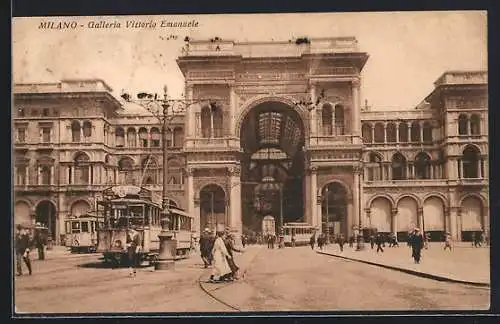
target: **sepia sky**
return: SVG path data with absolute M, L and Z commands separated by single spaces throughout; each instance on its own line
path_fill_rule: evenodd
M 179 97 L 183 89 L 183 78 L 175 62 L 186 35 L 196 40 L 208 39 L 217 36 L 225 40 L 246 41 L 286 41 L 295 37 L 327 37 L 354 36 L 358 39 L 360 51 L 367 52 L 370 56 L 362 73 L 361 99 L 378 110 L 413 109 L 433 88 L 433 83 L 445 70 L 487 70 L 487 32 L 486 13 L 477 11 L 450 11 L 444 12 L 331 13 L 295 14 L 196 15 L 182 16 L 153 16 L 28 18 L 14 18 L 12 30 L 13 52 L 13 79 L 14 83 L 56 82 L 66 78 L 99 78 L 105 80 L 118 96 L 122 89 L 132 93 L 142 91 L 161 92 L 164 84 L 168 85 L 171 97 Z M 85 26 L 74 30 L 46 30 L 38 28 L 41 21 L 74 21 Z M 196 18 L 200 26 L 191 28 L 164 28 L 158 27 L 163 19 L 171 21 L 188 21 Z M 158 26 L 153 29 L 129 29 L 124 26 L 127 20 L 142 21 L 155 21 Z M 87 28 L 90 21 L 121 22 L 121 28 L 95 29 Z M 170 35 L 178 35 L 178 40 L 165 39 Z

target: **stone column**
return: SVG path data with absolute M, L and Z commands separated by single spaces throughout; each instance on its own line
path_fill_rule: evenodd
M 319 230 L 319 233 L 322 233 L 322 207 L 322 197 L 321 195 L 317 195 L 316 200 L 317 205 L 316 208 L 317 214 L 313 225 Z
M 450 224 L 450 208 L 448 207 L 444 207 L 444 230 L 445 232 L 449 232 L 451 235 Z
M 391 226 L 392 232 L 397 238 L 397 219 L 398 209 L 396 208 L 392 208 L 392 219 L 391 217 L 392 222 Z
M 50 185 L 56 184 L 55 183 L 54 178 L 55 176 L 55 172 L 54 165 L 51 165 L 50 170 L 51 171 L 50 178 Z
M 399 127 L 400 123 L 396 123 L 396 143 L 399 143 Z
M 354 136 L 353 140 L 353 144 L 361 144 L 361 131 L 360 108 L 360 81 L 357 77 L 356 79 L 352 80 L 352 96 L 353 100 L 352 111 L 352 135 Z
M 373 124 L 371 124 L 371 141 L 372 145 L 375 141 L 374 139 L 375 135 L 375 125 Z
M 412 142 L 411 138 L 412 140 L 411 133 L 411 122 L 408 122 L 407 126 L 408 134 L 408 143 L 411 143 Z
M 342 234 L 347 235 L 344 237 L 348 238 L 352 235 L 353 231 L 352 230 L 353 224 L 358 224 L 358 220 L 355 219 L 355 211 L 354 200 L 352 196 L 351 196 L 347 205 L 346 225 L 347 229 L 346 233 L 343 232 L 343 228 L 341 231 Z
M 230 226 L 235 236 L 236 242 L 241 243 L 242 227 L 242 220 L 241 218 L 242 214 L 241 201 L 241 189 L 240 174 L 241 170 L 239 165 L 234 167 L 229 170 L 230 178 Z
M 353 220 L 349 229 L 349 234 L 352 230 L 352 224 L 361 225 L 360 222 L 361 213 L 360 198 L 361 197 L 360 186 L 361 182 L 360 181 L 360 177 L 362 170 L 359 166 L 355 166 L 353 172 L 354 170 L 354 178 L 352 191 L 353 203 Z
M 193 201 L 191 205 L 193 209 L 192 216 L 193 214 L 196 225 L 195 223 L 195 228 L 200 228 L 199 230 L 201 231 L 202 229 L 200 227 L 200 216 L 201 218 L 200 211 L 200 200 L 199 193 L 195 195 Z
M 310 184 L 311 182 L 310 189 L 310 216 L 308 222 L 309 223 L 313 226 L 315 226 L 315 220 L 314 220 L 317 214 L 317 167 L 311 165 L 310 170 Z
M 193 177 L 194 171 L 194 169 L 188 167 L 186 170 L 187 178 L 187 197 L 188 199 L 187 210 L 190 215 L 194 216 L 194 223 L 192 227 L 196 232 L 196 233 L 201 234 L 200 221 L 199 216 L 200 218 L 199 211 L 197 215 L 195 212 L 195 204 L 194 181 Z
M 387 123 L 385 123 L 383 124 L 384 130 L 384 143 L 387 143 Z
M 315 136 L 317 135 L 317 131 L 316 126 L 317 126 L 316 121 L 316 109 L 312 109 L 310 112 L 310 132 L 311 136 Z M 313 105 L 316 105 L 316 84 L 312 83 L 310 89 L 310 95 Z
M 71 178 L 71 182 L 72 184 L 76 184 L 78 182 L 74 181 L 76 180 L 75 177 L 75 168 L 72 166 L 70 166 Z
M 419 124 L 420 128 L 419 126 L 420 136 L 420 143 L 423 143 L 423 124 L 421 121 Z
M 392 181 L 393 177 L 392 176 L 392 168 L 391 164 L 388 163 L 387 167 L 388 173 L 388 179 L 386 180 Z
M 187 124 L 186 137 L 194 137 L 195 135 L 195 112 L 193 108 L 193 106 L 191 106 L 187 111 Z M 192 100 L 193 98 L 193 85 L 186 85 L 186 99 L 188 100 Z
M 424 226 L 425 221 L 423 217 L 423 208 L 419 207 L 417 210 L 417 216 L 418 226 L 423 234 L 424 230 L 425 232 Z
M 230 137 L 235 136 L 235 128 L 238 110 L 237 105 L 237 100 L 234 88 L 234 84 L 230 88 L 230 124 L 229 122 L 230 128 L 229 132 Z

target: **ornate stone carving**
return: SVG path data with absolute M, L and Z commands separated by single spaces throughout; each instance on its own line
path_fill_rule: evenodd
M 317 195 L 317 200 L 316 198 L 317 205 L 321 205 L 323 201 L 323 197 L 321 195 Z
M 200 199 L 199 197 L 195 197 L 193 200 L 195 207 L 199 207 L 200 205 Z
M 189 167 L 185 168 L 185 170 L 186 176 L 191 177 L 193 176 L 196 170 L 197 169 L 192 167 Z
M 228 172 L 230 176 L 235 176 L 239 177 L 241 174 L 241 167 L 239 166 L 231 166 L 233 167 L 228 167 Z
M 398 212 L 398 209 L 397 208 L 393 208 L 391 209 L 392 215 L 392 216 L 396 216 Z

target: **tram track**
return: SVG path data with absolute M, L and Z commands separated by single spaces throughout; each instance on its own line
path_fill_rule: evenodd
M 242 282 L 245 280 L 247 272 L 252 266 L 254 261 L 260 253 L 259 250 L 250 260 L 247 266 L 241 275 L 241 279 L 239 280 L 226 283 L 219 283 L 220 287 L 216 288 L 212 290 L 208 290 L 204 285 L 204 279 L 209 271 L 208 270 L 204 272 L 199 276 L 198 281 L 199 286 L 202 291 L 211 298 L 221 304 L 235 311 L 242 312 L 241 308 L 231 304 L 223 300 L 214 294 L 213 291 L 218 291 L 225 288 L 229 287 Z

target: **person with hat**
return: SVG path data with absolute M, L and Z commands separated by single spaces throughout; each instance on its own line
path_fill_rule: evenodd
M 239 268 L 236 264 L 234 260 L 233 250 L 235 252 L 243 253 L 242 252 L 242 250 L 237 249 L 235 246 L 235 240 L 234 235 L 231 234 L 230 229 L 231 228 L 227 228 L 225 229 L 224 242 L 227 250 L 230 255 L 230 257 L 226 259 L 231 270 L 231 274 L 228 275 L 224 278 L 229 280 L 238 279 L 239 279 Z
M 452 244 L 451 237 L 450 233 L 446 232 L 445 235 L 445 241 L 444 250 L 446 250 L 446 248 L 449 248 L 450 252 L 452 249 Z
M 231 258 L 231 256 L 227 250 L 223 239 L 224 233 L 223 231 L 216 231 L 216 237 L 212 251 L 214 266 L 210 279 L 211 282 L 220 281 L 232 273 L 226 258 Z
M 33 240 L 34 246 L 37 248 L 38 252 L 38 259 L 40 260 L 44 260 L 45 256 L 44 252 L 47 239 L 44 234 L 43 231 L 44 227 L 39 223 L 36 223 L 35 228 L 35 232 Z
M 199 241 L 200 251 L 201 257 L 204 264 L 204 268 L 208 268 L 208 267 L 212 262 L 211 258 L 212 242 L 212 238 L 210 234 L 210 230 L 207 228 L 205 228 L 201 236 Z
M 419 228 L 415 228 L 412 237 L 411 242 L 412 252 L 412 256 L 416 264 L 420 263 L 421 255 L 421 251 L 423 247 L 424 243 L 424 239 L 422 234 L 421 233 Z
M 29 275 L 32 275 L 32 270 L 31 261 L 29 256 L 30 248 L 30 238 L 24 227 L 21 225 L 17 225 L 16 228 L 17 230 L 15 242 L 16 258 L 16 263 L 17 277 L 22 275 L 22 259 L 26 265 L 28 269 Z
M 138 257 L 138 253 L 140 249 L 141 242 L 139 232 L 134 229 L 136 228 L 130 227 L 127 231 L 126 245 L 128 258 L 129 268 L 129 276 L 136 276 L 136 268 L 139 262 Z

